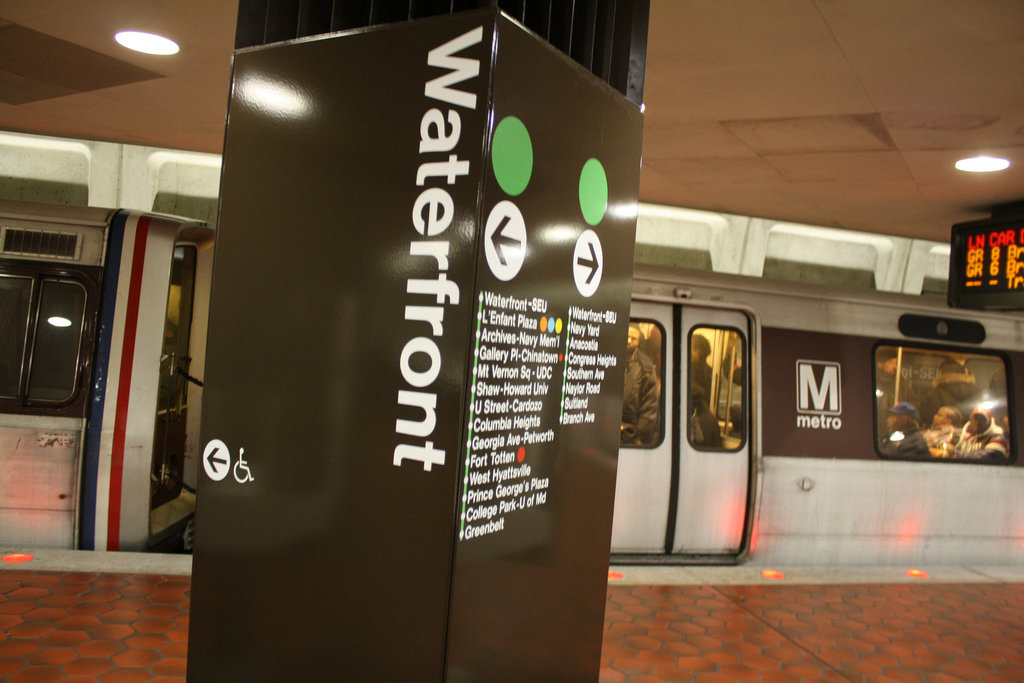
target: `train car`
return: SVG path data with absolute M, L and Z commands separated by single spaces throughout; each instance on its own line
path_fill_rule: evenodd
M 955 564 L 1024 564 L 1024 464 L 1018 456 L 1024 421 L 1014 399 L 1024 393 L 1024 319 L 1020 315 L 951 310 L 940 297 L 840 290 L 711 273 L 637 267 L 634 283 L 631 336 L 612 540 L 613 562 L 734 563 L 840 566 L 910 563 Z
M 202 222 L 147 213 L 0 200 L 0 547 L 118 550 L 182 550 L 194 509 L 199 411 L 214 230 Z

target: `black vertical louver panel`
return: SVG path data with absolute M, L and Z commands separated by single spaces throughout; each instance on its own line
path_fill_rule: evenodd
M 332 19 L 334 8 L 334 0 L 301 0 L 298 15 L 298 22 L 296 30 L 296 37 L 314 36 L 332 32 Z
M 638 106 L 642 101 L 649 11 L 649 0 L 239 0 L 238 24 L 236 31 L 236 49 L 338 31 L 489 7 L 499 8 L 616 89 Z
M 239 0 L 239 5 L 236 30 L 235 49 L 265 44 L 264 40 L 266 23 L 267 7 L 270 0 Z
M 370 25 L 371 0 L 352 0 L 348 2 L 341 2 L 336 0 L 333 4 L 332 25 L 331 31 L 339 31 L 362 27 Z
M 552 0 L 530 0 L 525 6 L 522 21 L 527 27 L 549 42 L 551 42 L 550 35 L 552 7 Z
M 370 21 L 371 25 L 387 23 L 408 20 L 410 17 L 410 0 L 373 0 L 371 4 Z
M 269 0 L 268 7 L 265 34 L 265 43 L 270 43 L 293 39 L 298 35 L 300 0 Z

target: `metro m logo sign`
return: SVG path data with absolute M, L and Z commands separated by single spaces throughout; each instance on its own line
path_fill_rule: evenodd
M 819 429 L 841 429 L 841 420 L 838 416 L 842 414 L 840 367 L 839 363 L 823 361 L 796 360 L 797 384 L 797 427 Z

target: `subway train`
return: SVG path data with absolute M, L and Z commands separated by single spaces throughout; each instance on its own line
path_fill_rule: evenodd
M 0 200 L 0 498 L 0 547 L 175 551 L 186 549 L 195 505 L 196 461 L 213 238 L 213 229 L 202 222 L 148 213 Z
M 1020 315 L 951 310 L 939 296 L 849 290 L 710 272 L 638 265 L 634 276 L 630 360 L 648 377 L 643 412 L 645 425 L 628 425 L 624 412 L 611 547 L 613 562 L 697 564 L 737 563 L 841 566 L 902 563 L 1020 563 L 1024 557 L 1024 472 L 1017 439 L 1024 425 L 1013 400 L 1024 391 L 1024 322 Z M 5 201 L 0 203 L 0 308 L 4 331 L 0 357 L 0 546 L 132 550 L 187 550 L 194 502 L 213 233 L 206 223 L 152 214 Z M 989 432 L 1002 432 L 995 453 L 965 451 L 965 427 L 983 413 Z M 628 381 L 626 405 L 637 406 Z M 927 448 L 907 448 L 926 437 Z
M 625 403 L 647 407 L 624 411 L 612 537 L 612 562 L 697 564 L 734 563 L 839 566 L 911 563 L 1020 565 L 1024 560 L 1024 465 L 1018 454 L 1024 419 L 1014 400 L 1024 394 L 1024 319 L 1021 315 L 949 309 L 940 297 L 842 290 L 711 273 L 638 266 L 634 276 L 630 352 Z M 648 380 L 630 382 L 630 372 Z

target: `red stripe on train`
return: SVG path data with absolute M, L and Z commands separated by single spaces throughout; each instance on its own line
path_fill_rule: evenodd
M 120 367 L 111 458 L 107 535 L 107 550 L 119 550 L 120 521 L 126 427 L 129 405 L 130 392 L 141 290 L 149 223 L 149 217 L 141 217 L 137 223 L 125 321 L 125 327 Z

